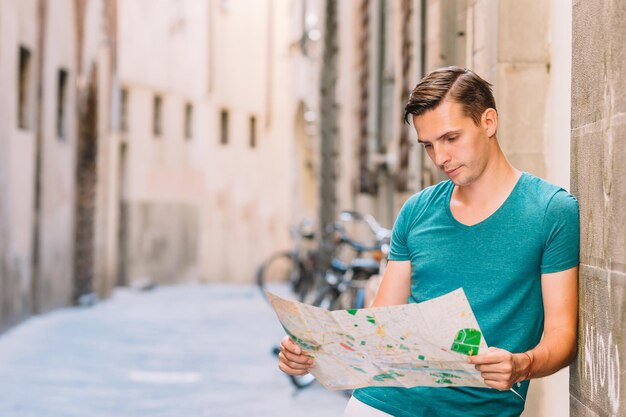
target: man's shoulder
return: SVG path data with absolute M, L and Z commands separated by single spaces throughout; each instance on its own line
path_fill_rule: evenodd
M 450 180 L 445 180 L 438 183 L 425 188 L 412 195 L 406 202 L 405 204 L 418 205 L 423 204 L 433 199 L 444 197 L 448 193 L 451 186 L 453 186 Z
M 536 200 L 544 205 L 550 205 L 554 201 L 559 203 L 572 204 L 577 202 L 575 197 L 562 187 L 529 173 L 524 173 L 526 187 L 525 185 L 524 194 L 528 197 Z
M 577 198 L 563 188 L 548 181 L 528 173 L 524 173 L 525 181 L 525 185 L 523 193 L 526 204 L 533 206 L 543 214 L 557 213 L 565 214 L 569 212 L 572 216 L 578 216 L 578 203 Z
M 425 188 L 414 194 L 407 199 L 400 210 L 399 217 L 402 218 L 410 218 L 414 220 L 418 218 L 424 211 L 446 198 L 450 191 L 450 189 L 453 185 L 450 180 L 446 180 Z

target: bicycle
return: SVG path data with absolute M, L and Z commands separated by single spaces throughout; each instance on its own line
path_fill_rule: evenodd
M 302 245 L 302 241 L 312 241 L 316 238 L 313 229 L 313 222 L 309 219 L 304 219 L 299 225 L 290 227 L 290 233 L 293 243 L 292 250 L 282 251 L 274 254 L 259 266 L 257 270 L 256 277 L 257 285 L 265 298 L 266 282 L 289 282 L 291 291 L 296 295 L 299 301 L 303 301 L 308 293 L 312 288 L 314 281 L 314 277 L 317 255 L 317 251 L 313 249 L 303 250 Z
M 381 227 L 372 216 L 344 210 L 339 217 L 344 221 L 354 220 L 365 222 L 376 235 L 376 244 L 372 246 L 364 245 L 350 238 L 341 224 L 337 222 L 330 226 L 338 236 L 331 244 L 333 256 L 330 268 L 326 271 L 318 271 L 317 250 L 301 251 L 301 239 L 314 240 L 315 236 L 306 225 L 311 225 L 304 222 L 290 230 L 294 244 L 292 250 L 279 252 L 273 255 L 257 269 L 257 283 L 265 298 L 265 284 L 270 281 L 282 279 L 289 282 L 292 290 L 299 300 L 330 310 L 353 308 L 363 308 L 365 300 L 365 287 L 370 277 L 380 272 L 381 262 L 384 257 L 384 248 L 388 246 L 390 231 Z M 306 388 L 316 380 L 312 374 L 288 376 L 293 385 L 298 389 Z M 348 263 L 341 262 L 336 255 L 345 244 L 356 252 L 356 256 Z M 362 254 L 368 252 L 373 253 L 375 258 L 363 258 Z M 277 356 L 281 350 L 275 346 L 272 353 Z M 322 278 L 321 283 L 316 286 L 316 279 L 318 275 Z
M 336 224 L 335 228 L 339 231 L 341 243 L 349 245 L 356 253 L 355 257 L 349 262 L 345 262 L 336 257 L 331 262 L 330 268 L 324 274 L 323 285 L 316 289 L 316 293 L 312 304 L 329 310 L 346 309 L 357 309 L 365 307 L 366 289 L 370 278 L 375 275 L 381 274 L 384 268 L 389 248 L 391 231 L 381 227 L 371 215 L 365 215 L 352 211 L 343 211 L 339 217 L 343 220 L 352 220 L 365 222 L 374 234 L 376 242 L 372 245 L 365 245 L 350 238 L 342 227 Z M 363 253 L 370 253 L 372 257 L 363 257 Z
M 276 281 L 285 281 L 289 282 L 291 290 L 301 302 L 311 303 L 311 294 L 315 294 L 316 290 L 315 285 L 317 276 L 322 274 L 318 270 L 317 249 L 303 250 L 301 242 L 304 240 L 311 241 L 315 240 L 315 235 L 312 231 L 312 222 L 306 219 L 297 226 L 291 226 L 290 231 L 294 244 L 291 250 L 278 252 L 274 254 L 259 266 L 256 276 L 257 284 L 262 293 L 263 297 L 266 297 L 265 291 L 267 282 Z M 309 374 L 294 376 L 288 375 L 293 385 L 298 389 L 306 388 L 315 381 L 315 377 Z M 337 239 L 331 243 L 333 253 L 347 240 Z M 272 351 L 276 357 L 281 350 L 275 346 Z M 332 224 L 333 231 L 337 231 L 339 226 L 336 224 Z

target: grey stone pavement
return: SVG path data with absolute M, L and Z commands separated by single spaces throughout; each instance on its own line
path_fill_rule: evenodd
M 216 284 L 161 287 L 145 292 L 118 288 L 112 298 L 90 307 L 61 309 L 30 319 L 0 335 L 0 417 L 190 417 L 273 416 L 326 417 L 341 416 L 348 397 L 341 393 L 327 391 L 317 383 L 297 393 L 285 375 L 279 372 L 271 350 L 284 333 L 271 309 L 253 286 Z M 285 294 L 285 287 L 278 286 L 272 289 Z

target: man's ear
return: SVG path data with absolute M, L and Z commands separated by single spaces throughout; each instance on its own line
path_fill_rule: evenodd
M 492 137 L 497 133 L 498 117 L 497 112 L 494 108 L 489 108 L 484 111 L 481 120 L 482 124 L 486 131 L 488 137 Z

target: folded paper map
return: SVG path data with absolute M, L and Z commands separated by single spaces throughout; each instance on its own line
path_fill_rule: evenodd
M 368 386 L 429 386 L 433 387 L 456 386 L 485 387 L 482 377 L 466 360 L 468 355 L 473 355 L 488 349 L 463 289 L 458 289 L 443 296 L 417 304 L 349 310 L 328 311 L 324 309 L 281 298 L 268 292 L 267 296 L 287 334 L 309 355 L 315 357 L 315 365 L 310 372 L 329 390 L 351 389 Z

